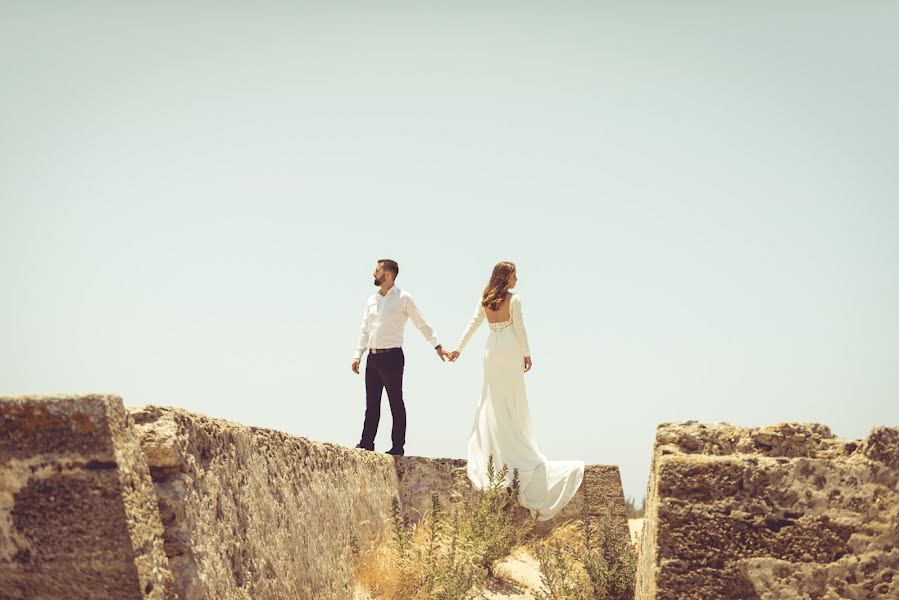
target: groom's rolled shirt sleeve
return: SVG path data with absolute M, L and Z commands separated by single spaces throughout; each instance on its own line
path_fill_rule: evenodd
M 438 344 L 436 333 L 426 320 L 422 313 L 415 303 L 412 294 L 404 293 L 404 306 L 406 313 L 412 321 L 414 325 L 418 328 L 426 339 L 430 342 L 432 347 L 436 347 Z

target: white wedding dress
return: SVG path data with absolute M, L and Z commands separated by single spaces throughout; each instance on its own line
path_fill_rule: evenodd
M 481 398 L 476 410 L 468 446 L 467 476 L 477 490 L 484 489 L 490 483 L 487 471 L 488 457 L 492 454 L 496 471 L 508 464 L 507 484 L 512 482 L 513 469 L 518 468 L 520 484 L 519 502 L 536 514 L 538 520 L 548 520 L 564 508 L 582 483 L 585 465 L 583 461 L 549 461 L 538 448 L 531 421 L 524 381 L 524 356 L 530 356 L 519 295 L 510 293 L 510 319 L 504 322 L 488 323 L 491 331 L 487 339 L 484 357 L 484 378 Z M 486 318 L 485 308 L 479 302 L 474 315 L 456 349 L 461 352 L 475 331 Z

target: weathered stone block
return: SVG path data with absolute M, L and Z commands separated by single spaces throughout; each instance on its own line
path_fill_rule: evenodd
M 899 588 L 892 580 L 899 566 L 899 500 L 897 462 L 899 454 L 899 428 L 876 428 L 867 440 L 851 442 L 838 439 L 824 425 L 784 423 L 761 429 L 737 428 L 729 425 L 689 423 L 661 425 L 658 429 L 647 495 L 645 523 L 641 539 L 637 586 L 637 600 L 737 599 L 778 599 L 899 598 Z
M 76 397 L 0 397 L 0 597 L 5 599 L 71 598 L 162 599 L 169 573 L 161 542 L 162 527 L 158 515 L 152 483 L 131 422 L 118 396 L 80 396 Z

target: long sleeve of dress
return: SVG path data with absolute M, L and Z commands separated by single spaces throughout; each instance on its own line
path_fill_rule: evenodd
M 510 303 L 510 308 L 512 321 L 512 325 L 517 337 L 524 356 L 530 356 L 530 353 L 527 336 L 523 320 L 520 296 L 517 293 L 512 296 Z
M 455 349 L 457 351 L 461 352 L 472 336 L 487 316 L 484 309 L 479 299 L 475 312 L 465 331 L 459 341 Z

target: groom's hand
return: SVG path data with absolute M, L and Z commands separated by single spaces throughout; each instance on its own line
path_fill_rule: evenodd
M 443 346 L 438 345 L 435 349 L 440 359 L 445 362 L 446 358 L 445 357 L 449 355 L 442 347 Z
M 360 359 L 354 359 L 351 367 L 353 372 L 357 374 L 359 374 Z

